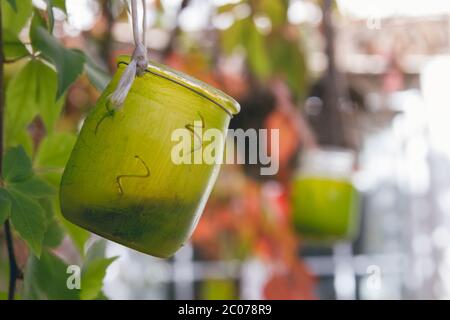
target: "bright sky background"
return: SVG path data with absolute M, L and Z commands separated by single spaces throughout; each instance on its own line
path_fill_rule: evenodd
M 378 0 L 374 1 L 354 0 L 337 0 L 338 7 L 342 14 L 359 19 L 375 17 L 404 16 L 417 17 L 419 16 L 450 15 L 450 0 Z M 180 18 L 180 23 L 182 28 L 187 31 L 195 31 L 204 28 L 208 22 L 209 15 L 213 6 L 240 2 L 240 0 L 191 0 L 191 5 L 189 9 L 184 11 Z M 76 30 L 85 30 L 91 28 L 95 21 L 95 16 L 98 12 L 99 8 L 98 3 L 94 0 L 67 0 L 67 6 L 70 25 Z M 288 18 L 293 23 L 311 22 L 316 24 L 321 18 L 321 14 L 315 6 L 304 0 L 291 0 L 291 5 L 288 12 Z M 175 11 L 182 0 L 162 0 L 162 5 L 171 11 Z M 46 5 L 43 0 L 33 0 L 35 4 L 42 7 Z M 153 0 L 148 0 L 148 4 L 150 7 Z
M 337 0 L 338 6 L 342 13 L 348 14 L 356 18 L 380 17 L 395 16 L 410 16 L 414 17 L 421 16 L 439 15 L 450 14 L 450 0 L 375 0 L 371 1 L 365 0 Z

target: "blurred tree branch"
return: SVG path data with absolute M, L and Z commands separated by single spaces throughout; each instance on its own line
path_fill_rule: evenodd
M 173 52 L 177 36 L 178 36 L 180 29 L 178 22 L 179 17 L 182 10 L 186 8 L 189 4 L 191 0 L 182 0 L 180 7 L 178 10 L 176 17 L 176 24 L 175 28 L 171 31 L 169 39 L 167 45 L 161 52 L 161 54 L 163 58 L 167 57 Z
M 106 28 L 107 32 L 103 36 L 100 42 L 100 54 L 103 60 L 105 61 L 109 71 L 112 72 L 111 64 L 113 36 L 112 35 L 112 31 L 114 23 L 114 18 L 112 10 L 112 1 L 108 0 L 102 0 L 102 11 L 107 24 Z
M 324 140 L 329 144 L 337 146 L 345 146 L 346 143 L 342 126 L 342 121 L 340 109 L 341 98 L 343 97 L 344 93 L 339 77 L 340 76 L 337 69 L 335 59 L 335 35 L 332 16 L 333 12 L 333 6 L 334 0 L 324 0 L 322 8 L 323 14 L 323 22 L 325 42 L 326 43 L 325 52 L 328 62 L 328 67 L 325 75 L 324 100 L 326 105 L 324 111 L 325 115 L 324 123 L 326 128 L 323 128 Z

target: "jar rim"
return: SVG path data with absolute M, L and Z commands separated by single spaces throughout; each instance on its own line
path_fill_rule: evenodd
M 153 61 L 149 61 L 146 72 L 173 82 L 200 95 L 221 108 L 232 117 L 240 112 L 240 106 L 238 102 L 230 96 L 218 89 L 204 82 L 194 78 L 182 72 L 173 69 Z M 126 55 L 122 55 L 118 57 L 117 62 L 118 66 L 123 65 L 128 65 L 131 60 L 131 57 Z

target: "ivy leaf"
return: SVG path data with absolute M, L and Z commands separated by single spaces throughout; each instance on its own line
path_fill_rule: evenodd
M 112 258 L 105 258 L 95 259 L 86 264 L 83 268 L 81 278 L 81 287 L 80 298 L 83 300 L 87 300 L 96 299 L 99 295 L 103 286 L 103 280 L 106 274 L 107 269 L 118 257 L 114 257 Z
M 6 58 L 9 59 L 14 59 L 24 57 L 28 55 L 29 55 L 29 53 L 25 46 L 20 40 L 16 34 L 11 31 L 7 29 L 6 28 L 3 32 L 4 53 Z
M 3 171 L 3 177 L 6 182 L 20 182 L 25 180 L 29 178 L 33 175 L 32 165 L 30 160 L 22 146 L 19 146 L 8 149 L 4 157 L 3 162 L 2 173 Z
M 6 190 L 2 188 L 0 188 L 0 225 L 4 225 L 3 224 L 10 215 L 11 209 L 11 201 L 9 196 Z
M 31 255 L 27 263 L 25 278 L 25 298 L 30 299 L 41 299 L 46 298 L 52 300 L 75 300 L 79 298 L 79 290 L 75 289 L 71 290 L 67 288 L 67 269 L 68 265 L 62 260 L 47 250 L 44 250 L 40 258 Z
M 17 12 L 17 7 L 16 0 L 7 0 L 10 5 L 15 12 Z
M 42 55 L 56 67 L 58 78 L 58 87 L 56 95 L 56 101 L 65 93 L 68 88 L 82 73 L 84 69 L 85 59 L 84 55 L 80 51 L 66 48 L 60 43 L 43 27 L 37 23 L 32 23 L 30 34 L 33 46 L 42 53 Z
M 42 244 L 46 230 L 46 219 L 45 212 L 37 201 L 13 189 L 8 189 L 9 196 L 11 200 L 11 220 L 16 230 L 22 238 L 26 241 L 30 248 L 36 256 L 40 256 L 41 252 Z
M 18 1 L 9 1 L 10 3 L 15 2 L 16 10 L 14 9 L 13 5 L 7 6 L 2 7 L 2 18 L 3 28 L 8 30 L 16 34 L 18 34 L 23 28 L 30 17 L 33 9 L 32 4 L 32 0 L 22 0 Z
M 35 198 L 42 198 L 51 196 L 55 194 L 55 189 L 45 181 L 35 176 L 31 178 L 24 181 L 8 184 L 8 187 L 20 192 L 25 195 Z

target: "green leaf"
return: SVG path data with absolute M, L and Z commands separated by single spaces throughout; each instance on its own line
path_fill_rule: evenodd
M 16 230 L 22 238 L 26 241 L 30 248 L 37 257 L 41 254 L 42 243 L 46 231 L 46 219 L 45 212 L 37 201 L 17 191 L 8 189 L 8 191 L 11 201 L 11 220 Z
M 268 79 L 270 75 L 270 61 L 265 43 L 265 37 L 258 31 L 253 22 L 250 20 L 246 29 L 247 35 L 247 40 L 245 44 L 247 51 L 247 61 L 251 69 L 256 76 L 264 80 Z
M 66 1 L 64 0 L 52 0 L 53 7 L 61 9 L 64 13 L 67 13 L 66 5 Z
M 103 279 L 106 274 L 106 270 L 111 263 L 117 258 L 115 257 L 109 259 L 105 258 L 106 247 L 107 241 L 104 239 L 99 239 L 90 245 L 85 254 L 85 262 L 83 266 L 81 281 L 81 299 L 85 300 L 92 299 L 101 299 L 105 298 L 103 293 L 101 291 L 103 284 Z
M 57 8 L 61 9 L 64 13 L 66 13 L 66 9 L 65 0 L 46 0 L 47 4 L 48 27 L 48 29 L 51 33 L 53 31 L 55 22 L 53 8 Z
M 45 125 L 48 134 L 52 133 L 60 114 L 66 98 L 63 96 L 57 101 L 54 100 L 57 93 L 57 76 L 55 71 L 40 61 L 38 67 L 38 91 L 36 97 L 36 102 L 39 113 Z
M 75 300 L 79 298 L 79 290 L 77 289 L 70 290 L 67 286 L 67 280 L 69 275 L 67 272 L 68 265 L 62 260 L 47 250 L 44 250 L 40 258 L 31 255 L 27 263 L 25 278 L 25 299 L 42 299 L 46 298 L 52 300 Z
M 6 93 L 6 116 L 5 114 L 6 139 L 7 145 L 11 145 L 24 130 L 27 125 L 32 121 L 37 114 L 37 107 L 35 101 L 38 84 L 37 81 L 37 72 L 36 61 L 31 61 L 13 77 L 8 85 Z
M 217 13 L 229 13 L 238 5 L 235 3 L 229 3 L 222 5 L 218 7 L 217 8 Z
M 74 244 L 82 256 L 83 252 L 84 246 L 86 242 L 90 237 L 91 234 L 87 231 L 68 221 L 59 213 L 58 217 L 64 228 L 66 230 Z
M 81 277 L 81 287 L 80 298 L 83 300 L 87 300 L 96 299 L 99 295 L 103 286 L 103 280 L 106 274 L 106 271 L 110 264 L 115 261 L 117 257 L 107 258 L 96 259 L 91 261 L 84 266 Z
M 17 7 L 16 0 L 7 0 L 10 5 L 14 11 L 15 12 L 17 12 Z
M 18 131 L 17 133 L 14 138 L 15 139 L 8 139 L 8 147 L 16 147 L 20 145 L 24 148 L 28 156 L 32 155 L 34 151 L 33 142 L 32 138 L 29 133 L 28 130 L 24 129 L 26 130 Z
M 55 199 L 51 197 L 47 197 L 45 198 L 39 198 L 38 201 L 41 206 L 45 212 L 46 216 L 46 220 L 48 223 L 46 224 L 50 224 L 50 222 L 55 216 L 55 212 L 53 204 L 54 200 Z
M 33 177 L 24 181 L 8 184 L 8 188 L 11 188 L 33 198 L 40 198 L 47 197 L 51 196 L 55 194 L 55 189 L 45 181 L 37 177 Z
M 39 147 L 35 160 L 35 166 L 42 167 L 63 168 L 66 164 L 70 156 L 70 153 L 76 141 L 76 135 L 69 133 L 56 133 L 46 137 L 42 142 Z
M 101 291 L 98 295 L 95 300 L 109 300 L 109 298 L 105 295 L 103 291 Z
M 226 54 L 231 54 L 236 47 L 240 45 L 244 42 L 245 30 L 248 19 L 242 19 L 237 21 L 229 28 L 223 31 L 221 38 L 221 43 L 223 49 Z
M 48 24 L 48 29 L 50 33 L 53 32 L 54 26 L 54 22 L 53 5 L 53 0 L 46 0 L 47 4 L 47 8 Z
M 4 31 L 3 29 L 4 54 L 7 59 L 15 59 L 27 56 L 29 53 L 25 46 L 20 40 L 16 34 L 11 31 L 7 29 L 5 29 Z
M 85 229 L 81 228 L 70 222 L 62 216 L 59 203 L 59 198 L 56 202 L 56 199 L 54 205 L 55 212 L 55 216 L 58 220 L 61 225 L 68 234 L 76 248 L 82 257 L 85 253 L 84 250 L 85 242 L 89 239 L 91 234 L 87 231 Z
M 85 68 L 89 81 L 93 84 L 96 89 L 101 92 L 104 91 L 111 79 L 110 75 L 105 71 L 97 66 L 97 65 L 91 58 L 87 57 Z
M 86 252 L 85 257 L 85 262 L 88 263 L 91 261 L 98 259 L 105 258 L 106 249 L 106 245 L 107 243 L 105 239 L 99 239 L 89 246 L 89 247 Z
M 17 141 L 19 137 L 27 126 L 39 113 L 46 127 L 47 132 L 51 133 L 54 127 L 63 106 L 64 98 L 59 99 L 59 101 L 55 101 L 57 89 L 57 76 L 55 71 L 39 60 L 31 60 L 10 82 L 6 95 L 6 130 L 7 144 L 10 145 Z
M 0 225 L 4 225 L 3 224 L 10 215 L 11 209 L 11 201 L 9 195 L 5 189 L 1 188 L 0 189 Z
M 262 13 L 266 14 L 270 17 L 271 23 L 275 26 L 279 26 L 287 22 L 287 9 L 283 1 L 263 0 L 259 2 L 259 5 Z
M 33 175 L 31 160 L 30 160 L 22 146 L 19 146 L 8 149 L 4 157 L 2 171 L 3 169 L 3 177 L 5 181 L 10 182 L 18 182 L 23 181 L 29 178 Z
M 47 229 L 44 238 L 43 245 L 46 247 L 54 248 L 60 245 L 64 237 L 64 232 L 58 219 L 57 215 L 55 215 L 55 209 L 59 204 L 59 200 L 56 196 L 52 198 L 45 198 L 39 199 L 39 202 L 45 211 L 46 215 L 47 223 Z
M 30 17 L 33 9 L 32 4 L 32 0 L 21 0 L 19 1 L 14 1 L 16 4 L 16 10 L 11 6 L 13 5 L 7 6 L 3 6 L 2 11 L 2 17 L 3 29 L 6 29 L 16 34 L 18 34 L 23 28 Z
M 223 32 L 222 37 L 222 46 L 225 52 L 228 54 L 232 53 L 235 48 L 242 45 L 245 47 L 247 54 L 247 62 L 254 74 L 258 77 L 264 80 L 268 78 L 270 74 L 270 61 L 265 43 L 265 38 L 257 29 L 251 17 L 236 21 L 231 27 Z
M 31 30 L 30 34 L 33 46 L 41 52 L 43 56 L 53 64 L 57 68 L 58 82 L 58 87 L 56 97 L 57 100 L 63 95 L 71 84 L 80 76 L 84 69 L 85 57 L 80 51 L 66 48 L 60 43 L 43 27 L 37 24 L 32 24 Z
M 64 231 L 57 220 L 54 218 L 49 221 L 46 233 L 45 232 L 44 238 L 43 245 L 47 247 L 54 248 L 58 247 L 61 243 L 64 238 Z
M 309 74 L 307 70 L 304 50 L 299 46 L 297 41 L 289 41 L 281 37 L 274 37 L 270 39 L 269 46 L 270 50 L 269 52 L 272 64 L 273 71 L 280 75 L 284 76 L 293 94 L 300 98 L 304 98 L 307 92 Z
M 63 170 L 70 156 L 70 154 L 76 141 L 76 135 L 69 133 L 55 133 L 48 136 L 41 142 L 34 160 L 34 165 L 37 171 L 42 178 L 56 186 L 58 186 L 62 175 Z
M 36 8 L 35 7 L 31 21 L 30 29 L 29 33 L 30 39 L 34 29 L 38 27 L 43 27 L 44 29 L 47 25 L 46 21 L 41 11 Z
M 0 300 L 8 300 L 8 293 L 4 292 L 0 292 Z M 15 300 L 21 300 L 21 296 L 17 294 L 15 294 L 14 299 Z

